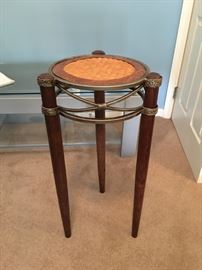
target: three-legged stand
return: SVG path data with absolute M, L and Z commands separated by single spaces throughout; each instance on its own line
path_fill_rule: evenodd
M 48 74 L 43 74 L 38 77 L 38 82 L 40 86 L 43 106 L 42 109 L 45 115 L 46 124 L 51 156 L 54 175 L 57 193 L 63 225 L 66 238 L 71 236 L 69 205 L 68 194 L 65 165 L 59 114 L 54 86 L 54 78 Z M 147 78 L 144 84 L 145 92 L 143 107 L 140 123 L 139 137 L 135 183 L 134 206 L 133 214 L 132 235 L 133 237 L 137 237 L 143 203 L 144 193 L 148 168 L 152 136 L 155 114 L 157 110 L 157 104 L 158 90 L 162 79 L 160 75 L 156 73 L 150 73 Z M 100 193 L 105 191 L 105 124 L 96 124 L 96 140 L 97 144 L 98 166 L 99 181 L 100 187 Z M 104 91 L 95 93 L 95 103 L 104 103 Z M 104 110 L 99 110 L 95 114 L 98 119 L 105 119 L 105 114 Z

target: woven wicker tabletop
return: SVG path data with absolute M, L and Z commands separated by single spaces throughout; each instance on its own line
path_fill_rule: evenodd
M 144 80 L 148 72 L 148 68 L 144 64 L 132 59 L 125 58 L 117 56 L 103 55 L 89 55 L 85 56 L 80 56 L 62 60 L 56 63 L 51 67 L 50 72 L 57 80 L 67 84 L 74 87 L 83 88 L 93 88 L 97 89 L 116 88 L 125 88 L 128 86 L 134 85 Z

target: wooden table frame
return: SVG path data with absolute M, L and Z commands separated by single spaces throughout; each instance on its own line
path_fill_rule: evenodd
M 50 150 L 55 181 L 61 216 L 62 218 L 65 236 L 70 238 L 71 234 L 70 215 L 68 193 L 66 172 L 64 154 L 60 122 L 60 113 L 58 109 L 56 97 L 55 86 L 56 82 L 53 76 L 48 73 L 42 74 L 38 77 L 38 82 L 41 91 L 42 103 L 46 124 Z M 149 163 L 150 151 L 155 115 L 157 111 L 157 105 L 158 91 L 162 81 L 161 75 L 152 72 L 148 74 L 143 86 L 144 86 L 145 92 L 143 100 L 143 109 L 141 113 L 137 158 L 135 182 L 134 200 L 132 229 L 132 236 L 137 237 L 141 214 L 148 168 Z M 105 123 L 96 123 L 96 132 L 97 154 L 98 166 L 99 184 L 101 193 L 105 192 Z M 104 91 L 94 91 L 94 98 L 96 104 L 103 104 L 105 100 Z M 105 110 L 99 110 L 95 110 L 95 119 L 105 119 Z

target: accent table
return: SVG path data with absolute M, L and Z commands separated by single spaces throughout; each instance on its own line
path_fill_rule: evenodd
M 119 56 L 107 55 L 102 51 L 98 50 L 89 55 L 78 56 L 58 61 L 51 66 L 48 73 L 41 74 L 38 78 L 38 83 L 40 87 L 42 100 L 42 111 L 45 117 L 51 157 L 58 199 L 65 234 L 66 238 L 71 236 L 70 215 L 66 172 L 60 122 L 60 115 L 73 120 L 95 124 L 96 128 L 97 159 L 98 163 L 99 186 L 101 194 L 105 192 L 105 124 L 126 120 L 141 114 L 136 168 L 132 232 L 132 237 L 137 237 L 141 214 L 146 180 L 148 168 L 154 120 L 158 109 L 157 103 L 158 91 L 162 81 L 162 77 L 158 73 L 150 72 L 148 67 L 143 63 L 133 59 Z M 82 102 L 89 105 L 83 108 L 68 108 L 57 105 L 57 96 L 61 93 L 65 93 L 69 96 Z M 122 108 L 114 105 L 128 98 L 137 93 L 142 99 L 142 105 L 136 107 Z M 105 103 L 105 94 L 107 91 L 120 90 L 127 89 L 127 93 L 120 97 Z M 92 90 L 94 96 L 94 101 L 75 95 L 71 88 Z M 123 112 L 122 116 L 109 117 L 105 117 L 105 110 Z M 83 117 L 81 113 L 95 111 L 95 118 Z M 57 85 L 57 91 L 54 90 Z

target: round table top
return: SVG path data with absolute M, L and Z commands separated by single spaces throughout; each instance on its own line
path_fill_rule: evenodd
M 145 79 L 149 71 L 148 67 L 144 64 L 136 60 L 128 58 L 118 56 L 110 55 L 83 55 L 61 60 L 55 63 L 51 66 L 49 71 L 57 81 L 64 83 L 68 86 L 77 88 L 82 89 L 105 90 L 110 89 L 124 89 L 129 88 L 142 83 Z

